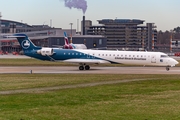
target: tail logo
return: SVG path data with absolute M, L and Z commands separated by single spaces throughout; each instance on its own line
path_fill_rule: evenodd
M 30 42 L 27 40 L 23 40 L 21 44 L 21 45 L 24 49 L 28 49 L 30 46 Z

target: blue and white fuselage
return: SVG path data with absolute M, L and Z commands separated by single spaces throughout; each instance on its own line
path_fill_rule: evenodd
M 89 70 L 90 68 L 90 64 L 110 63 L 121 64 L 149 65 L 158 66 L 166 66 L 166 69 L 169 70 L 169 67 L 172 67 L 179 63 L 174 59 L 170 57 L 166 54 L 161 52 L 151 52 L 131 51 L 124 51 L 96 50 L 92 50 L 68 49 L 48 48 L 38 47 L 33 44 L 25 34 L 16 34 L 11 37 L 16 37 L 18 40 L 23 49 L 25 55 L 42 60 L 55 61 L 59 61 L 73 63 L 77 63 L 80 65 L 79 68 L 81 70 L 85 70 L 83 69 Z

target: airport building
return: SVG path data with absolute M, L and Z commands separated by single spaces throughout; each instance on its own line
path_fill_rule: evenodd
M 9 34 L 18 33 L 26 33 L 34 43 L 34 44 L 38 46 L 51 47 L 63 46 L 64 44 L 64 36 L 63 31 L 67 32 L 68 36 L 72 36 L 71 35 L 72 32 L 73 43 L 78 44 L 86 44 L 86 45 L 88 49 L 93 48 L 105 48 L 109 49 L 130 50 L 147 50 L 152 51 L 156 50 L 157 34 L 156 26 L 152 23 L 146 23 L 146 25 L 144 25 L 144 20 L 130 19 L 106 19 L 98 20 L 99 24 L 97 25 L 92 25 L 92 21 L 90 20 L 85 20 L 85 16 L 83 16 L 83 20 L 81 23 L 81 29 L 82 35 L 80 35 L 76 34 L 76 30 L 74 29 L 70 30 L 72 29 L 52 28 L 51 26 L 45 25 L 29 25 L 25 23 L 9 20 L 1 20 L 1 36 Z M 18 53 L 21 49 L 16 39 L 14 39 L 0 38 L 1 39 L 0 48 L 2 51 L 7 51 L 9 52 L 18 51 Z
M 19 44 L 17 40 L 14 38 L 6 38 L 5 36 L 14 34 L 15 33 L 24 33 L 28 35 L 28 36 L 36 46 L 49 47 L 62 47 L 64 44 L 64 32 L 66 32 L 69 37 L 69 43 L 71 38 L 70 37 L 72 33 L 72 42 L 76 44 L 86 44 L 86 45 L 88 49 L 95 48 L 106 48 L 106 39 L 104 36 L 100 35 L 80 35 L 76 34 L 76 30 L 74 29 L 70 29 L 52 28 L 47 25 L 30 25 L 15 21 L 7 20 L 1 20 L 1 26 L 0 45 L 0 51 L 6 52 L 8 53 L 17 52 L 19 53 L 22 49 Z
M 102 35 L 106 37 L 107 39 L 107 48 L 110 49 L 117 49 L 134 50 L 143 49 L 151 51 L 154 51 L 156 48 L 157 37 L 157 33 L 156 26 L 154 26 L 154 23 L 147 23 L 146 25 L 142 25 L 144 24 L 144 20 L 132 19 L 101 19 L 103 20 L 98 20 L 99 24 L 100 25 L 91 26 L 87 29 L 86 30 L 87 34 L 90 35 Z M 87 28 L 87 24 L 86 27 Z
M 50 27 L 51 26 L 45 25 L 29 25 L 25 23 L 15 21 L 9 20 L 7 20 L 1 19 L 1 33 L 19 33 L 26 32 L 39 31 L 51 29 L 54 29 Z M 60 29 L 62 28 L 57 28 Z
M 63 30 L 49 30 L 45 31 L 31 32 L 24 33 L 28 35 L 28 36 L 36 46 L 49 47 L 58 48 L 62 48 L 65 42 L 64 41 L 64 31 L 66 31 L 68 36 L 72 35 L 71 34 L 71 30 L 65 30 L 61 29 Z M 80 35 L 76 35 L 74 34 L 72 37 L 72 41 L 73 43 L 78 44 L 84 44 L 86 45 L 88 49 L 95 49 L 97 48 L 106 49 L 106 38 L 100 35 L 83 35 L 85 36 Z M 0 42 L 1 44 L 1 50 L 5 52 L 6 51 L 9 53 L 15 52 L 19 52 L 22 50 L 18 42 L 15 38 L 1 38 Z M 76 30 L 72 30 L 73 33 L 75 33 L 75 31 Z M 71 38 L 71 37 L 69 37 L 69 43 Z

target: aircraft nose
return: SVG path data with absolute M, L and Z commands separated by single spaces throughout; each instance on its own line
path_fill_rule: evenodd
M 171 64 L 170 62 L 172 68 L 174 66 L 180 63 L 176 60 L 172 58 L 171 59 Z
M 175 65 L 178 64 L 180 63 L 176 60 L 175 61 Z
M 173 61 L 174 66 L 180 63 L 176 60 L 174 58 Z

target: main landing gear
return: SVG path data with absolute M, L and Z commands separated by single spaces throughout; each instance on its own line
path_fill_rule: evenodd
M 88 70 L 90 69 L 90 66 L 88 65 L 84 65 L 86 66 L 81 65 L 80 67 L 79 65 L 79 70 L 85 70 L 83 69 Z

